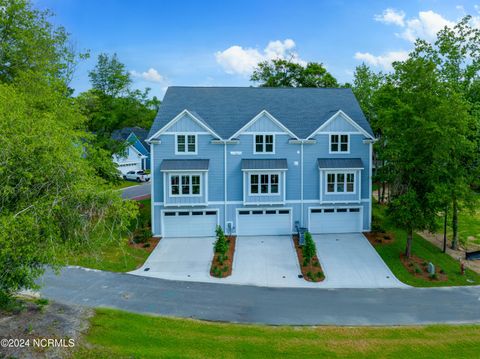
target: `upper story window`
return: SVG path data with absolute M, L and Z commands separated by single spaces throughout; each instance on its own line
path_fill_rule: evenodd
M 327 173 L 327 193 L 355 193 L 355 173 Z
M 190 196 L 201 195 L 201 175 L 170 175 L 170 196 Z
M 255 153 L 274 153 L 274 135 L 272 134 L 259 134 L 255 135 Z
M 279 174 L 250 174 L 250 195 L 258 195 L 279 194 Z
M 330 137 L 330 153 L 348 153 L 349 151 L 349 135 L 347 134 L 331 134 Z
M 182 135 L 178 134 L 180 135 L 176 135 L 176 154 L 196 154 L 197 152 L 197 139 L 196 135 Z

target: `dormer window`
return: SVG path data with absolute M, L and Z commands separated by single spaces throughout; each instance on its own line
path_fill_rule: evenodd
M 197 146 L 196 135 L 182 135 L 178 134 L 177 136 L 176 134 L 176 154 L 196 154 L 197 152 Z
M 258 134 L 254 136 L 255 138 L 255 144 L 254 153 L 274 153 L 274 135 L 272 134 Z
M 330 153 L 349 153 L 349 135 L 347 134 L 331 134 L 330 137 Z

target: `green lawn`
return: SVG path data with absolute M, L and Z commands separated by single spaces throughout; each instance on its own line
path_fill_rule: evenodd
M 404 358 L 416 358 L 477 357 L 480 344 L 480 326 L 471 325 L 461 326 L 440 325 L 419 327 L 276 327 L 203 322 L 185 319 L 174 319 L 135 314 L 109 309 L 97 309 L 96 314 L 91 321 L 91 326 L 83 342 L 78 343 L 75 358 L 161 358 L 165 357 L 186 358 L 272 358 L 279 357 L 302 358 L 334 357 L 371 358 L 379 357 Z
M 384 207 L 374 203 L 373 208 L 374 216 L 378 218 L 386 230 L 395 234 L 395 241 L 391 244 L 378 245 L 374 246 L 377 251 L 398 279 L 407 284 L 418 287 L 447 286 L 469 285 L 480 284 L 480 275 L 468 269 L 463 277 L 460 273 L 460 266 L 458 261 L 446 254 L 442 253 L 440 249 L 415 233 L 412 248 L 412 253 L 425 260 L 433 263 L 436 267 L 444 270 L 448 277 L 448 281 L 443 282 L 429 281 L 423 279 L 417 278 L 408 272 L 400 261 L 400 254 L 404 252 L 406 244 L 406 232 L 394 227 L 387 218 Z
M 139 185 L 139 183 L 134 181 L 121 180 L 121 182 L 119 182 L 119 184 L 113 186 L 114 189 L 121 189 L 133 186 Z
M 458 233 L 460 242 L 465 245 L 466 244 L 468 250 L 468 244 L 472 244 L 480 245 L 480 209 L 472 213 L 466 210 L 459 213 L 459 221 L 458 219 L 459 228 Z M 447 229 L 447 237 L 450 241 L 452 238 L 451 217 L 449 213 Z M 443 232 L 443 222 L 444 220 L 442 216 L 438 221 L 439 228 L 442 228 Z M 473 239 L 471 238 L 468 237 L 474 237 Z
M 117 272 L 125 272 L 133 270 L 141 266 L 149 256 L 149 252 L 145 249 L 141 248 L 133 248 L 128 245 L 128 239 L 126 238 L 120 243 L 113 244 L 108 240 L 104 245 L 97 248 L 90 248 L 79 253 L 77 252 L 67 255 L 64 262 L 69 265 L 76 265 L 89 268 Z M 151 212 L 150 199 L 137 202 L 143 205 L 139 212 L 138 223 L 150 223 L 150 214 Z M 137 224 L 133 222 L 131 230 L 133 230 Z

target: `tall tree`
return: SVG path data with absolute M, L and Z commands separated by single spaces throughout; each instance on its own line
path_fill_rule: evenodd
M 466 138 L 463 151 L 451 151 L 443 183 L 447 187 L 446 192 L 452 207 L 452 225 L 453 233 L 452 246 L 455 250 L 458 246 L 458 221 L 459 211 L 464 207 L 473 211 L 477 197 L 470 188 L 478 179 L 480 171 L 480 110 L 480 99 L 478 95 L 478 84 L 480 73 L 480 29 L 472 25 L 470 16 L 466 16 L 452 28 L 446 27 L 438 32 L 436 40 L 433 44 L 423 40 L 418 40 L 414 51 L 411 56 L 415 58 L 423 58 L 435 64 L 441 80 L 445 87 L 449 89 L 450 93 L 457 95 L 469 103 L 469 116 L 467 125 L 470 130 L 465 134 Z
M 310 62 L 304 65 L 289 60 L 279 59 L 272 60 L 259 63 L 251 76 L 250 81 L 259 83 L 259 87 L 339 87 L 338 82 L 324 67 L 321 63 Z
M 12 62 L 3 64 L 3 76 L 0 82 L 0 266 L 0 305 L 11 298 L 12 294 L 19 289 L 35 288 L 35 280 L 47 266 L 58 267 L 62 261 L 59 254 L 67 248 L 72 249 L 95 243 L 121 240 L 121 235 L 136 213 L 136 205 L 123 200 L 98 177 L 92 162 L 112 163 L 110 156 L 98 152 L 94 161 L 88 154 L 90 134 L 84 131 L 85 120 L 74 101 L 67 96 L 67 79 L 62 71 L 67 68 L 74 68 L 74 63 L 65 62 L 75 56 L 52 57 L 58 47 L 62 48 L 65 38 L 38 43 L 45 48 L 38 49 L 38 54 L 26 55 L 23 60 L 32 61 L 31 65 L 19 63 L 14 56 Z M 47 23 L 43 13 L 33 9 L 28 1 L 12 1 L 3 2 L 0 11 L 10 11 L 16 15 L 9 17 L 9 29 L 19 29 L 9 33 L 9 42 L 0 44 L 9 56 L 16 54 L 18 44 L 24 45 L 24 39 L 38 39 L 38 26 L 25 26 L 32 24 L 44 24 L 44 29 L 53 29 L 53 25 Z
M 113 54 L 111 57 L 107 54 L 103 53 L 98 56 L 97 64 L 94 69 L 88 73 L 93 89 L 104 95 L 114 97 L 127 92 L 131 83 L 130 75 L 126 69 L 124 64 L 119 61 L 117 55 Z
M 407 243 L 405 254 L 408 258 L 411 254 L 413 234 L 416 230 L 435 229 L 437 212 L 443 209 L 443 189 L 440 185 L 445 177 L 445 170 L 450 164 L 447 159 L 456 151 L 464 152 L 464 138 L 467 131 L 467 124 L 469 120 L 468 105 L 462 98 L 449 90 L 442 81 L 435 63 L 426 59 L 412 57 L 404 62 L 394 64 L 394 72 L 380 90 L 378 98 L 380 123 L 383 133 L 381 139 L 388 169 L 391 175 L 392 189 L 392 199 L 389 206 L 390 213 L 394 221 L 407 232 Z

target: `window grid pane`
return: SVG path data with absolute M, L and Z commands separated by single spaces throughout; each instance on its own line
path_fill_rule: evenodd
M 177 138 L 177 152 L 185 152 L 185 136 L 183 135 L 178 135 Z
M 200 176 L 192 176 L 192 194 L 197 195 L 201 194 L 200 193 Z
M 328 174 L 327 177 L 327 192 L 334 192 L 335 190 L 335 175 L 333 174 Z
M 337 181 L 336 186 L 337 192 L 345 192 L 345 174 L 337 174 Z
M 258 152 L 264 152 L 264 136 L 262 135 L 256 135 L 255 138 L 255 151 Z
M 262 194 L 266 194 L 270 191 L 268 189 L 269 187 L 269 176 L 267 175 L 261 175 L 261 192 Z
M 354 173 L 348 173 L 347 176 L 347 192 L 354 192 L 354 180 L 355 176 Z
M 253 194 L 258 194 L 258 175 L 251 175 L 250 179 L 251 185 L 250 192 Z
M 179 177 L 177 176 L 172 176 L 171 179 L 171 191 L 172 195 L 179 195 Z
M 279 193 L 278 182 L 278 175 L 274 174 L 275 175 L 271 175 L 270 180 L 271 184 L 271 188 L 270 192 L 273 193 Z
M 188 135 L 188 152 L 194 153 L 196 150 L 196 141 L 195 135 Z
M 190 177 L 188 176 L 182 176 L 182 194 L 184 195 L 186 195 L 190 194 Z
M 265 152 L 273 152 L 273 135 L 265 135 Z

